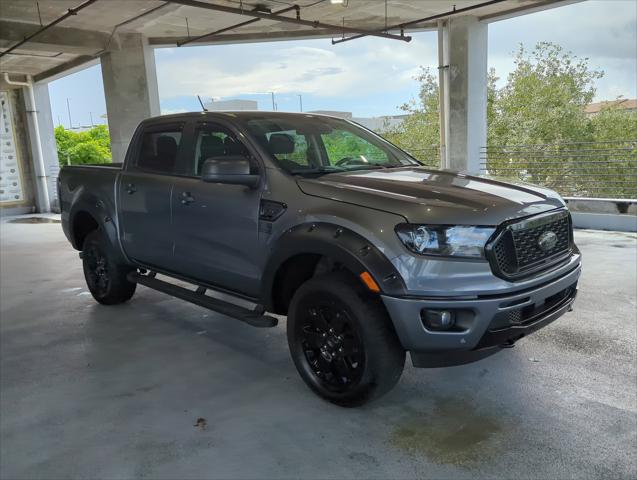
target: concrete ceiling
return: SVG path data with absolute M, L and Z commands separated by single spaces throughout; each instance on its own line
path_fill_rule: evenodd
M 231 13 L 215 11 L 158 0 L 98 0 L 92 4 L 38 35 L 10 53 L 0 57 L 0 71 L 18 75 L 33 75 L 36 80 L 44 80 L 95 60 L 105 50 L 118 48 L 118 33 L 135 32 L 144 34 L 154 46 L 172 46 L 189 39 L 245 21 L 252 17 Z M 299 6 L 301 19 L 374 31 L 382 31 L 386 25 L 392 26 L 451 11 L 482 4 L 488 0 L 387 0 L 387 6 L 383 0 L 344 0 L 344 4 L 333 4 L 328 0 L 300 0 L 296 2 L 279 0 L 199 0 L 205 3 L 250 10 L 258 6 L 275 12 L 295 4 Z M 0 53 L 66 13 L 68 9 L 82 4 L 84 0 L 0 0 Z M 188 44 L 191 45 L 328 37 L 341 38 L 344 32 L 337 28 L 319 28 L 265 19 L 257 22 Z M 491 21 L 569 3 L 576 0 L 507 0 L 480 7 L 467 13 Z M 405 32 L 435 28 L 435 20 L 408 26 Z M 296 12 L 290 11 L 284 16 L 294 18 Z

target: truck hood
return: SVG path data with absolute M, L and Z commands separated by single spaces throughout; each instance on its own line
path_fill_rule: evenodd
M 495 226 L 505 221 L 544 212 L 565 206 L 558 194 L 550 190 L 522 183 L 508 183 L 485 177 L 479 177 L 451 171 L 430 170 L 422 167 L 407 167 L 398 169 L 368 170 L 328 174 L 316 178 L 298 179 L 299 188 L 306 194 L 384 211 L 401 215 L 410 223 L 421 223 Z

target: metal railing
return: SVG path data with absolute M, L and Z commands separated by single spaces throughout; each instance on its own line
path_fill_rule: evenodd
M 441 167 L 440 156 L 440 147 L 437 145 L 432 145 L 427 147 L 422 148 L 412 149 L 406 148 L 406 151 L 411 155 L 418 160 L 422 162 L 427 166 L 432 167 L 437 169 Z
M 585 142 L 555 144 L 500 146 L 490 146 L 482 148 L 481 157 L 481 166 L 488 174 L 506 179 L 522 181 L 551 188 L 564 196 L 573 197 L 606 198 L 637 198 L 637 139 L 627 141 Z

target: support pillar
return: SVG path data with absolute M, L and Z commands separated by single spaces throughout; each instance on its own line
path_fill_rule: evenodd
M 114 163 L 123 162 L 128 145 L 137 126 L 144 119 L 160 114 L 159 101 L 154 54 L 146 39 L 140 34 L 119 34 L 119 49 L 110 51 L 100 57 L 112 151 Z
M 33 83 L 33 90 L 35 101 L 35 109 L 37 112 L 37 119 L 39 128 L 40 144 L 44 165 L 44 173 L 48 194 L 50 211 L 59 212 L 59 200 L 57 197 L 57 180 L 60 168 L 54 131 L 54 126 L 52 114 L 48 83 Z M 39 211 L 44 211 L 41 207 L 41 199 L 39 205 Z M 31 135 L 32 140 L 35 137 Z M 40 193 L 38 196 L 43 197 Z
M 449 19 L 442 28 L 446 30 L 438 36 L 444 42 L 440 58 L 448 63 L 441 66 L 445 73 L 439 77 L 442 81 L 441 100 L 442 136 L 447 145 L 441 145 L 442 167 L 477 174 L 481 172 L 480 157 L 481 147 L 486 146 L 487 134 L 487 60 L 488 28 L 486 23 L 482 23 L 475 17 L 463 16 Z

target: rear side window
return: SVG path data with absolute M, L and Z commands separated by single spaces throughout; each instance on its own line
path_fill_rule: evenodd
M 137 169 L 147 171 L 162 173 L 179 173 L 177 160 L 182 137 L 182 133 L 181 128 L 169 128 L 171 129 L 145 131 L 142 135 L 141 142 L 141 146 L 136 164 Z

